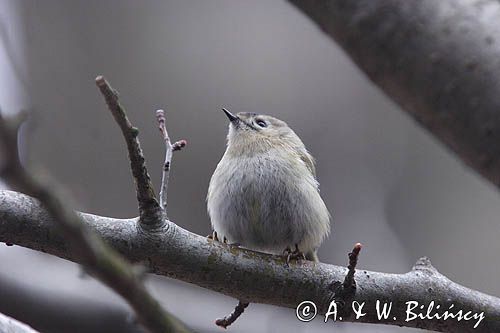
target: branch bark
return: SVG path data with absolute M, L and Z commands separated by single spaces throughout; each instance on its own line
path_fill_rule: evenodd
M 0 313 L 0 332 L 11 333 L 38 333 L 38 331 L 36 331 L 27 325 L 7 316 L 3 315 L 5 314 Z
M 315 22 L 326 34 L 334 39 L 366 74 L 375 83 L 425 128 L 433 134 L 458 155 L 463 161 L 496 186 L 500 186 L 500 120 L 498 114 L 500 107 L 500 33 L 500 3 L 495 0 L 328 0 L 289 0 Z
M 291 263 L 289 268 L 282 257 L 263 254 L 229 246 L 189 232 L 166 220 L 163 229 L 147 233 L 136 226 L 137 219 L 117 219 L 79 213 L 80 218 L 109 244 L 131 261 L 145 263 L 153 273 L 181 280 L 231 296 L 237 299 L 245 299 L 252 303 L 262 303 L 294 308 L 304 300 L 314 301 L 320 314 L 325 314 L 335 294 L 336 287 L 343 282 L 348 270 L 344 267 L 304 261 L 298 264 Z M 421 328 L 443 332 L 478 332 L 473 327 L 475 321 L 465 321 L 429 319 L 418 319 L 406 321 L 406 302 L 414 301 L 427 306 L 432 300 L 446 310 L 453 303 L 455 310 L 483 312 L 485 317 L 479 326 L 480 332 L 500 332 L 500 299 L 466 288 L 451 281 L 433 268 L 428 260 L 423 259 L 407 274 L 390 274 L 356 269 L 356 291 L 350 301 L 364 302 L 366 315 L 358 319 L 348 307 L 342 312 L 343 321 L 387 324 Z M 52 219 L 36 200 L 28 196 L 13 191 L 0 191 L 0 242 L 16 244 L 74 261 L 78 261 L 68 249 L 70 244 L 58 233 Z M 393 302 L 391 318 L 378 320 L 375 309 L 376 300 L 383 302 Z

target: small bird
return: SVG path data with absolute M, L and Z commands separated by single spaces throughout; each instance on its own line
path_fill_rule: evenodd
M 207 206 L 215 236 L 228 242 L 252 250 L 273 254 L 285 255 L 287 264 L 291 258 L 318 261 L 317 249 L 330 231 L 330 215 L 326 206 L 319 193 L 319 185 L 316 179 L 314 160 L 305 147 L 301 140 L 285 122 L 271 116 L 244 112 L 235 115 L 227 110 L 223 109 L 230 122 L 227 138 L 227 148 L 210 181 L 207 197 Z

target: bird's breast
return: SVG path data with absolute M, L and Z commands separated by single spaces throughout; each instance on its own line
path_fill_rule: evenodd
M 221 160 L 212 178 L 209 189 L 208 202 L 209 213 L 215 230 L 225 235 L 229 240 L 250 248 L 261 250 L 279 248 L 281 252 L 287 243 L 299 242 L 301 238 L 307 233 L 307 222 L 304 218 L 304 213 L 309 210 L 302 207 L 310 193 L 316 193 L 315 180 L 306 167 L 303 162 L 282 156 L 278 153 L 250 157 Z

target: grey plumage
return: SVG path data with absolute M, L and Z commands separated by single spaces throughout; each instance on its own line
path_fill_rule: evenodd
M 239 113 L 235 115 L 225 111 L 230 120 L 229 131 L 227 139 L 227 148 L 210 181 L 207 199 L 207 205 L 213 229 L 218 233 L 219 238 L 224 237 L 231 243 L 237 243 L 246 248 L 274 254 L 282 254 L 286 248 L 293 250 L 297 247 L 310 260 L 317 260 L 316 251 L 330 230 L 330 215 L 319 193 L 318 183 L 315 176 L 314 160 L 300 139 L 288 126 L 285 122 L 270 116 L 250 113 Z

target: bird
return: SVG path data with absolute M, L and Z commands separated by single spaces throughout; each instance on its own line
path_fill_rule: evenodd
M 213 231 L 214 238 L 248 249 L 271 254 L 284 255 L 288 264 L 291 259 L 302 259 L 318 261 L 317 250 L 329 233 L 331 216 L 320 194 L 319 185 L 316 176 L 315 161 L 297 134 L 283 121 L 268 115 L 246 112 L 232 113 L 226 109 L 222 109 L 229 120 L 226 149 L 210 180 L 207 196 L 207 208 Z

